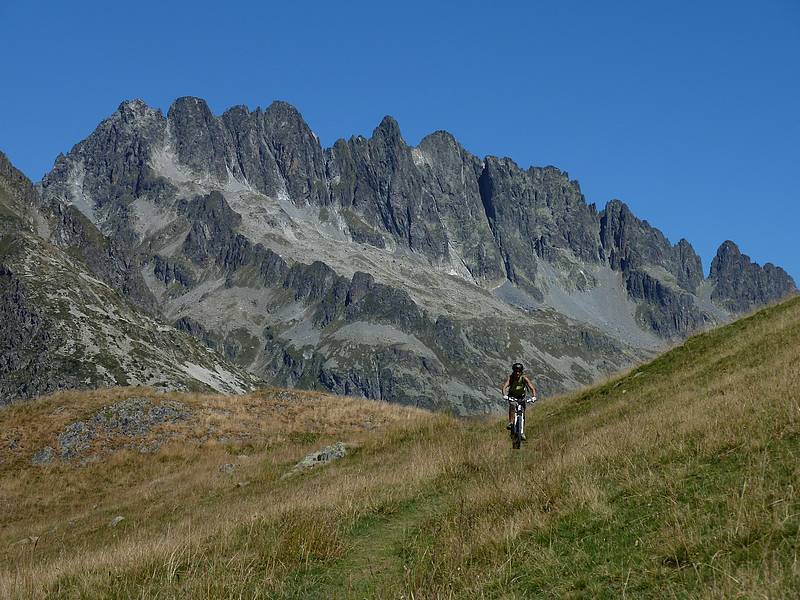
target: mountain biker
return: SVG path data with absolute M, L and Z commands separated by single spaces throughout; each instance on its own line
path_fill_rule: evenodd
M 512 366 L 512 372 L 506 379 L 501 388 L 501 392 L 504 398 L 509 400 L 509 406 L 507 430 L 511 430 L 513 426 L 514 416 L 514 409 L 510 400 L 521 400 L 525 398 L 526 390 L 530 391 L 534 402 L 538 396 L 534 385 L 528 376 L 524 374 L 524 369 L 522 363 L 514 363 Z M 526 439 L 523 432 L 522 439 Z

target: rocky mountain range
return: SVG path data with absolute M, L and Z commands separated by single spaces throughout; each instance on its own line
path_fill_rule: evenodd
M 706 279 L 699 257 L 685 239 L 675 244 L 616 199 L 601 211 L 586 201 L 577 182 L 555 167 L 521 169 L 510 158 L 472 156 L 449 132 L 433 132 L 414 147 L 407 145 L 395 120 L 386 116 L 369 138 L 356 136 L 325 149 L 296 109 L 282 101 L 254 111 L 238 105 L 216 117 L 201 98 L 179 98 L 165 115 L 138 100 L 125 102 L 88 137 L 58 159 L 35 190 L 13 174 L 24 204 L 36 207 L 29 243 L 59 250 L 147 318 L 161 320 L 201 341 L 238 367 L 268 382 L 451 410 L 465 415 L 496 408 L 499 384 L 510 362 L 522 360 L 546 394 L 586 384 L 653 353 L 674 340 L 795 292 L 794 281 L 779 266 L 754 264 L 731 241 L 722 244 Z

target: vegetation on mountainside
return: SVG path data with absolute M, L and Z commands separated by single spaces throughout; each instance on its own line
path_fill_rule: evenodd
M 131 389 L 60 394 L 0 411 L 0 597 L 99 598 L 249 598 L 414 597 L 673 598 L 793 597 L 800 586 L 800 498 L 796 492 L 800 483 L 800 298 L 795 298 L 722 328 L 696 336 L 650 363 L 592 389 L 537 404 L 529 412 L 527 446 L 513 452 L 500 420 L 466 421 L 385 404 L 299 392 L 265 391 L 242 397 L 147 393 L 152 397 L 175 399 L 193 408 L 193 419 L 167 426 L 180 435 L 153 456 L 118 450 L 84 466 L 57 461 L 46 467 L 31 467 L 30 458 L 65 426 L 118 399 L 143 392 Z M 305 453 L 338 439 L 359 446 L 348 458 L 289 478 L 281 478 Z M 225 462 L 237 465 L 233 476 L 219 472 Z M 116 528 L 108 527 L 115 514 L 126 517 Z

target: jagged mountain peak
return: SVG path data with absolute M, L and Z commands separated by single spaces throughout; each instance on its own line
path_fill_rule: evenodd
M 277 116 L 291 115 L 294 118 L 304 119 L 300 112 L 294 105 L 289 102 L 284 100 L 276 99 L 264 107 L 258 106 L 252 110 L 246 105 L 242 104 L 234 105 L 227 108 L 222 114 L 232 112 L 246 114 L 271 114 Z M 170 106 L 168 112 L 190 111 L 191 112 L 198 111 L 204 114 L 216 117 L 205 99 L 194 96 L 183 96 L 175 99 Z M 134 100 L 126 102 L 140 103 L 147 106 L 142 100 Z
M 201 98 L 189 96 L 185 96 L 175 99 L 168 109 L 167 118 L 172 126 L 185 127 L 198 127 L 205 123 L 206 127 L 216 119 L 206 101 Z M 185 132 L 181 131 L 178 135 Z
M 255 110 L 251 111 L 248 106 L 243 104 L 238 104 L 240 105 L 235 105 L 228 108 L 223 112 L 222 117 L 224 118 L 227 116 L 234 116 L 238 118 L 244 118 L 248 117 L 252 114 L 260 115 L 264 111 L 258 106 Z
M 182 111 L 197 112 L 211 116 L 213 116 L 211 109 L 205 99 L 193 96 L 183 96 L 175 99 L 170 106 L 167 114 L 182 112 Z
M 709 279 L 714 285 L 711 297 L 733 312 L 744 312 L 752 308 L 784 297 L 797 291 L 796 285 L 792 277 L 781 268 L 770 263 L 760 266 L 743 253 L 734 242 L 726 239 L 720 246 L 711 264 Z
M 37 198 L 37 194 L 32 184 L 23 173 L 16 168 L 4 153 L 0 150 L 0 235 L 19 228 L 29 231 L 33 230 L 35 218 L 32 210 Z
M 484 157 L 483 161 L 487 167 L 494 166 L 506 168 L 510 168 L 517 171 L 522 171 L 522 170 L 513 158 L 493 155 L 488 155 Z
M 374 130 L 372 136 L 373 139 L 379 138 L 396 143 L 405 144 L 401 134 L 400 127 L 395 118 L 389 115 L 386 115 Z
M 0 149 L 0 180 L 4 180 L 11 184 L 17 184 L 23 187 L 27 193 L 33 191 L 33 187 L 31 183 L 24 174 L 15 167 L 5 153 Z
M 288 118 L 294 120 L 299 120 L 305 122 L 305 121 L 300 112 L 295 106 L 288 102 L 283 100 L 273 100 L 264 111 L 267 115 L 273 115 L 280 118 Z
M 686 239 L 682 238 L 676 243 L 671 243 L 665 235 L 659 230 L 651 225 L 648 220 L 637 217 L 633 212 L 628 204 L 618 198 L 614 198 L 607 203 L 604 209 L 601 213 L 601 217 L 606 217 L 617 220 L 621 222 L 629 222 L 647 231 L 652 235 L 674 249 L 680 249 L 681 251 L 695 253 L 694 249 L 690 242 Z
M 527 171 L 537 176 L 553 176 L 564 179 L 573 185 L 579 187 L 578 180 L 569 180 L 569 173 L 553 165 L 541 166 L 530 166 Z
M 737 257 L 742 255 L 741 251 L 739 247 L 736 243 L 731 240 L 725 240 L 719 247 L 715 256 L 720 258 L 720 260 L 724 260 L 728 257 Z M 712 271 L 714 271 L 714 267 L 712 265 Z
M 161 109 L 149 106 L 143 99 L 129 99 L 120 103 L 116 110 L 99 124 L 95 132 L 103 132 L 105 136 L 124 134 L 139 137 L 150 135 L 155 131 L 162 129 L 167 123 Z
M 464 149 L 453 134 L 445 130 L 436 130 L 423 137 L 418 146 L 419 147 L 424 147 L 434 145 L 441 145 L 441 144 L 457 146 L 460 149 Z
M 760 266 L 747 255 L 743 253 L 738 245 L 734 242 L 730 240 L 725 240 L 719 247 L 711 265 L 710 274 L 711 277 L 718 277 L 724 274 L 732 265 L 743 264 L 756 267 L 774 272 L 780 275 L 791 288 L 795 288 L 795 283 L 792 277 L 783 269 L 770 262 L 766 262 L 763 266 Z
M 152 113 L 156 113 L 163 116 L 160 109 L 151 107 L 142 99 L 135 98 L 122 101 L 118 107 L 116 113 L 120 115 L 125 115 L 142 116 Z
M 478 173 L 482 168 L 482 161 L 465 149 L 452 133 L 442 130 L 437 130 L 425 136 L 412 151 L 415 163 L 419 166 L 423 164 L 437 172 L 440 178 L 446 174 L 466 168 L 471 172 Z M 451 182 L 456 186 L 456 182 Z
M 633 213 L 627 203 L 617 198 L 613 198 L 607 202 L 605 207 L 602 213 L 614 213 L 623 216 L 627 217 L 629 216 L 633 217 Z
M 417 153 L 422 153 L 423 156 L 433 156 L 437 157 L 439 161 L 449 162 L 455 165 L 455 161 L 463 159 L 477 163 L 479 159 L 467 151 L 460 143 L 453 134 L 444 130 L 438 130 L 430 133 L 421 139 L 415 149 Z

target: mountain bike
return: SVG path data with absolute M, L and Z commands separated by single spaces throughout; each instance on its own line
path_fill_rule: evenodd
M 515 399 L 510 397 L 506 399 L 513 405 L 515 415 L 510 434 L 512 441 L 512 449 L 520 449 L 523 438 L 526 405 L 530 402 L 526 399 Z M 534 396 L 530 401 L 531 405 L 537 400 Z

